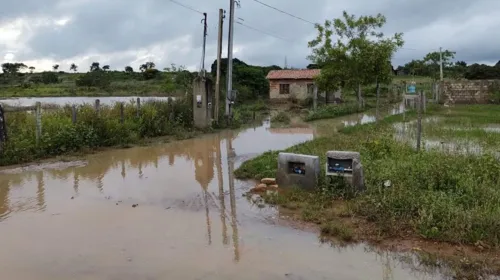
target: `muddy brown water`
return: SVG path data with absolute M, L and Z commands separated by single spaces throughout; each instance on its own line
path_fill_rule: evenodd
M 440 279 L 439 275 L 419 272 L 393 254 L 372 252 L 365 244 L 340 249 L 320 242 L 316 233 L 280 225 L 278 211 L 273 208 L 258 208 L 242 196 L 254 183 L 235 180 L 231 171 L 244 161 L 267 150 L 281 149 L 313 138 L 318 131 L 314 129 L 270 129 L 267 121 L 262 126 L 235 132 L 227 131 L 181 142 L 109 151 L 88 156 L 82 162 L 54 164 L 2 170 L 0 177 L 0 279 L 39 280 L 73 279 L 77 280 L 98 279 L 122 280 L 159 279 Z M 335 120 L 339 123 L 363 119 L 362 114 Z

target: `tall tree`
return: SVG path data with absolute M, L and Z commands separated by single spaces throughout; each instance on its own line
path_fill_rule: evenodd
M 34 72 L 35 68 L 34 66 L 30 66 L 29 69 L 31 74 Z
M 154 62 L 147 62 L 143 64 L 142 64 L 139 69 L 143 72 L 149 69 L 155 69 L 156 66 Z
M 132 67 L 130 66 L 126 66 L 125 68 L 125 72 L 128 73 L 133 73 L 134 71 Z
M 105 65 L 101 68 L 106 71 L 110 69 L 110 66 L 109 65 Z
M 72 71 L 76 72 L 78 67 L 75 63 L 72 63 L 70 67 L 70 71 Z
M 100 65 L 100 63 L 98 62 L 93 62 L 90 67 L 90 72 L 93 72 L 101 70 Z
M 52 66 L 53 70 L 56 71 L 58 70 L 59 66 L 60 65 L 56 64 Z
M 440 77 L 440 52 L 436 51 L 437 52 L 431 52 L 426 55 L 423 59 L 424 64 L 428 67 L 428 71 L 430 72 L 430 76 L 437 81 Z M 456 52 L 448 50 L 444 50 L 443 52 L 442 50 L 442 57 L 443 69 L 448 68 L 452 66 L 452 64 L 451 60 L 455 58 Z
M 362 107 L 362 99 L 361 86 L 369 82 L 373 83 L 376 78 L 374 71 L 386 68 L 396 50 L 404 44 L 401 32 L 387 38 L 379 29 L 383 27 L 386 22 L 385 16 L 378 14 L 374 16 L 363 16 L 357 17 L 344 11 L 342 18 L 337 18 L 332 21 L 327 20 L 324 25 L 315 25 L 318 32 L 317 38 L 309 42 L 309 47 L 313 49 L 309 59 L 315 64 L 324 66 L 317 80 L 319 87 L 327 91 L 337 90 L 341 87 L 357 90 L 358 105 Z M 387 79 L 387 72 L 377 74 L 379 80 Z M 338 37 L 335 41 L 332 36 Z
M 1 66 L 3 72 L 7 74 L 14 74 L 20 71 L 20 70 L 28 68 L 24 63 L 3 63 Z

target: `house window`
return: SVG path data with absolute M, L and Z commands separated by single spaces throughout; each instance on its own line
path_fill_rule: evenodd
M 307 86 L 307 91 L 308 95 L 313 95 L 314 91 L 314 84 L 312 83 L 308 83 Z
M 280 84 L 280 94 L 289 94 L 290 92 L 290 85 L 288 84 Z

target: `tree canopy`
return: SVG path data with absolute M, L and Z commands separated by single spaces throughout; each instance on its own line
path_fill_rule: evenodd
M 392 66 L 390 62 L 394 54 L 404 43 L 402 33 L 397 33 L 390 37 L 386 37 L 380 30 L 386 22 L 386 18 L 382 15 L 357 17 L 344 11 L 342 17 L 325 21 L 324 25 L 315 25 L 318 32 L 317 38 L 308 43 L 313 52 L 308 58 L 315 64 L 321 66 L 322 70 L 317 79 L 318 86 L 323 90 L 336 90 L 341 87 L 358 89 L 358 98 L 361 98 L 360 86 L 377 81 L 390 81 L 392 74 Z

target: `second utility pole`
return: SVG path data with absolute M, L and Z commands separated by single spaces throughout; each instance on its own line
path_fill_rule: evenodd
M 216 122 L 217 124 L 219 120 L 220 100 L 220 85 L 221 61 L 222 49 L 223 29 L 223 25 L 224 13 L 223 9 L 219 9 L 219 23 L 218 38 L 217 59 L 217 69 L 216 78 L 215 97 L 214 118 Z
M 439 50 L 440 58 L 440 81 L 443 81 L 443 59 L 442 54 L 442 50 L 441 46 Z
M 225 115 L 229 121 L 232 114 L 231 109 L 232 85 L 233 58 L 233 40 L 234 22 L 234 18 L 235 0 L 230 0 L 230 12 L 229 23 L 228 46 L 228 56 L 227 60 L 228 66 L 226 78 L 227 79 L 226 100 Z

